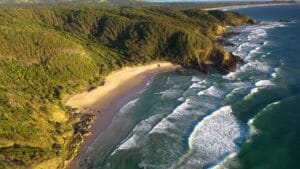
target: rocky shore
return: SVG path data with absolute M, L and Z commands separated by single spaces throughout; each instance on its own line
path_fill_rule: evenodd
M 74 111 L 73 114 L 73 119 L 74 119 L 79 122 L 73 123 L 74 135 L 71 141 L 71 142 L 68 147 L 69 151 L 69 155 L 64 164 L 65 165 L 64 168 L 68 166 L 68 162 L 69 164 L 78 154 L 79 149 L 80 151 L 80 147 L 83 143 L 86 136 L 90 136 L 92 134 L 91 129 L 93 121 L 94 123 L 95 118 L 95 114 L 86 114 L 78 113 Z
M 191 70 L 191 69 L 199 71 L 207 74 L 216 70 L 223 74 L 227 74 L 236 70 L 237 66 L 240 64 L 244 64 L 245 62 L 241 57 L 237 56 L 230 52 L 228 52 L 222 49 L 218 49 L 211 53 L 212 60 L 202 63 L 194 62 L 184 63 L 180 65 L 187 70 Z M 86 114 L 74 113 L 75 118 L 80 118 L 79 122 L 78 122 L 73 125 L 74 131 L 74 137 L 69 147 L 71 152 L 68 161 L 72 161 L 77 155 L 80 147 L 84 141 L 84 137 L 92 135 L 91 128 L 93 123 L 95 119 L 95 114 Z M 226 40 L 228 37 L 240 34 L 240 32 L 231 31 L 224 29 L 220 34 L 222 35 L 218 37 L 218 43 L 223 46 L 234 46 L 236 45 Z M 251 19 L 247 24 L 258 24 L 259 22 Z M 97 88 L 93 88 L 92 90 L 88 90 L 89 92 Z

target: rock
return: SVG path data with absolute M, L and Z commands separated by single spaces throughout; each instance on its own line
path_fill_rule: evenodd
M 241 34 L 241 32 L 233 31 L 228 31 L 230 32 L 226 32 L 223 37 L 226 38 L 227 37 L 236 36 Z
M 86 121 L 91 122 L 95 119 L 95 115 L 93 114 L 83 114 L 81 117 L 81 121 Z
M 80 121 L 74 124 L 73 126 L 74 132 L 75 134 L 79 133 L 83 135 L 83 133 L 87 133 L 86 132 L 82 132 L 83 130 L 86 131 L 84 130 L 89 130 L 92 126 L 91 124 L 94 120 L 95 119 L 95 115 L 93 114 L 84 114 L 80 117 Z
M 221 45 L 224 46 L 229 46 L 233 47 L 237 45 L 229 41 L 224 38 L 219 38 L 218 40 Z
M 229 59 L 222 63 L 222 65 L 220 65 L 217 69 L 223 74 L 227 74 L 236 70 L 238 64 L 243 64 L 246 62 L 243 59 L 238 56 L 234 55 L 235 54 L 230 53 L 230 59 Z
M 247 23 L 248 24 L 253 25 L 258 24 L 262 21 L 260 21 L 253 19 L 249 19 Z
M 92 134 L 92 132 L 88 130 L 84 130 L 84 129 L 80 131 L 81 135 L 84 137 L 88 136 Z

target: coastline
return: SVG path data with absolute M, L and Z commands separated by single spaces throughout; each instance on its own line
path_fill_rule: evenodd
M 157 73 L 161 73 L 178 69 L 181 66 L 173 64 L 169 62 L 154 62 L 149 64 L 141 66 L 131 67 L 125 67 L 120 70 L 113 72 L 106 77 L 105 84 L 91 91 L 86 91 L 75 95 L 68 99 L 65 104 L 70 107 L 75 109 L 83 114 L 91 114 L 95 115 L 95 119 L 92 123 L 91 130 L 92 135 L 84 137 L 84 141 L 80 146 L 78 152 L 74 158 L 66 162 L 65 168 L 73 169 L 78 168 L 78 161 L 82 155 L 83 156 L 87 149 L 95 140 L 109 125 L 114 116 L 118 111 L 121 107 L 129 101 L 138 96 L 138 94 L 146 88 L 148 84 L 153 78 Z
M 162 61 L 158 61 L 145 65 L 130 67 L 125 67 L 111 73 L 105 77 L 105 84 L 90 91 L 85 91 L 72 96 L 66 100 L 65 105 L 75 110 L 81 114 L 90 114 L 95 115 L 94 121 L 92 121 L 90 131 L 91 135 L 83 136 L 83 139 L 73 158 L 65 162 L 64 168 L 69 169 L 77 169 L 88 166 L 88 164 L 85 158 L 89 148 L 96 140 L 106 128 L 110 125 L 113 118 L 121 107 L 138 96 L 148 85 L 156 74 L 170 71 L 182 68 L 180 65 L 177 65 L 170 62 Z M 240 62 L 237 60 L 233 63 L 235 67 Z
M 224 11 L 236 9 L 246 8 L 257 7 L 273 6 L 282 5 L 289 5 L 292 3 L 263 3 L 259 4 L 253 4 L 237 5 L 229 6 L 219 7 L 211 8 L 207 8 L 203 9 L 208 11 L 211 10 L 220 10 Z
M 291 79 L 281 76 L 286 67 L 292 69 L 296 58 L 292 57 L 293 50 L 277 50 L 279 45 L 284 46 L 292 39 L 292 44 L 297 44 L 297 31 L 292 32 L 298 21 L 296 4 L 289 4 L 265 7 L 251 7 L 231 12 L 216 11 L 202 12 L 200 3 L 193 9 L 189 2 L 186 7 L 178 3 L 173 7 L 160 7 L 134 6 L 124 9 L 118 6 L 108 9 L 92 5 L 86 6 L 80 3 L 58 5 L 54 4 L 20 5 L 5 5 L 2 12 L 12 9 L 10 13 L 1 17 L 3 21 L 2 28 L 9 31 L 4 34 L 2 47 L 4 52 L 2 66 L 1 105 L 3 117 L 0 128 L 2 132 L 1 145 L 1 164 L 4 168 L 12 166 L 16 168 L 64 168 L 78 153 L 84 140 L 96 137 L 101 139 L 95 141 L 93 153 L 97 154 L 98 147 L 102 147 L 101 138 L 107 138 L 103 133 L 112 133 L 116 139 L 106 139 L 108 144 L 120 150 L 136 130 L 132 130 L 134 124 L 141 123 L 153 114 L 160 107 L 152 103 L 159 99 L 158 103 L 167 105 L 174 104 L 174 107 L 185 100 L 189 104 L 187 94 L 202 106 L 202 100 L 197 98 L 201 94 L 216 94 L 217 98 L 207 99 L 209 108 L 211 102 L 225 96 L 224 104 L 234 104 L 242 98 L 244 92 L 253 92 L 264 87 L 273 89 L 276 83 L 282 80 L 292 87 L 286 89 L 293 92 L 295 79 L 291 73 Z M 141 75 L 136 75 L 116 86 L 122 90 L 125 84 L 127 88 L 121 95 L 117 89 L 109 90 L 99 100 L 87 94 L 85 101 L 91 98 L 95 99 L 78 106 L 82 110 L 65 106 L 66 99 L 70 98 L 76 93 L 80 93 L 86 90 L 90 92 L 96 87 L 104 84 L 104 78 L 114 70 L 121 70 L 120 65 L 142 64 L 152 59 L 167 59 L 181 64 L 188 69 L 192 69 L 191 73 L 182 73 L 178 70 L 167 73 L 160 73 L 154 77 L 155 73 L 150 73 L 141 77 L 132 87 L 127 87 Z M 105 155 L 94 156 L 88 154 L 94 166 L 118 165 L 119 161 L 97 164 L 97 158 L 102 156 L 105 161 L 109 152 L 104 149 Z M 97 118 L 94 124 L 109 125 L 100 135 L 90 136 L 92 123 Z M 153 155 L 150 152 L 148 157 L 160 160 L 174 152 L 171 147 L 166 149 L 170 153 Z M 185 125 L 192 125 L 183 135 L 184 141 L 197 122 L 186 122 Z M 133 97 L 137 101 L 124 106 L 122 111 L 117 111 L 122 104 Z M 238 59 L 239 55 L 246 60 L 241 66 L 243 70 L 239 71 Z M 247 111 L 252 105 L 238 113 L 242 116 L 251 117 Z M 199 71 L 206 73 L 198 77 L 185 77 Z M 239 29 L 256 23 L 260 24 L 251 26 L 241 34 Z M 161 118 L 172 113 L 170 107 L 170 112 L 162 110 Z M 101 110 L 91 106 L 105 102 Z M 234 27 L 235 25 L 243 27 L 226 32 L 226 28 Z M 123 119 L 128 119 L 132 126 L 126 127 Z M 119 156 L 120 161 L 126 160 L 127 154 Z M 173 121 L 181 129 L 181 121 Z M 163 146 L 159 137 L 156 145 Z M 174 148 L 187 145 L 178 143 Z M 161 149 L 149 146 L 152 151 Z M 269 36 L 269 30 L 277 33 Z M 151 106 L 155 108 L 153 112 L 148 111 Z M 29 18 L 23 18 L 23 14 L 28 14 Z M 229 92 L 220 90 L 228 87 Z M 171 101 L 164 102 L 170 95 Z M 22 36 L 15 36 L 21 30 Z M 111 127 L 114 123 L 118 124 L 116 128 Z M 139 161 L 138 155 L 132 160 Z M 22 41 L 27 41 L 28 45 L 23 45 Z M 187 88 L 191 88 L 191 92 L 185 92 Z M 269 49 L 273 44 L 277 48 Z M 208 78 L 210 82 L 201 82 Z M 202 118 L 190 118 L 197 121 Z M 113 116 L 113 121 L 106 120 Z M 251 16 L 263 21 L 254 20 Z M 13 45 L 17 48 L 6 48 Z M 281 57 L 290 54 L 289 58 Z M 222 103 L 216 102 L 214 107 Z M 211 7 L 224 6 L 219 4 Z M 184 97 L 179 97 L 183 91 Z M 274 92 L 281 96 L 281 92 Z M 152 79 L 152 85 L 148 85 Z M 124 116 L 118 117 L 124 112 Z M 157 125 L 153 121 L 152 126 Z M 88 147 L 88 141 L 84 142 Z M 94 126 L 95 130 L 100 128 Z M 187 112 L 193 109 L 188 108 Z M 232 72 L 237 68 L 237 72 Z

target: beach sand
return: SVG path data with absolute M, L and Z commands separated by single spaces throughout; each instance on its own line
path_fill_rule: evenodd
M 155 62 L 150 64 L 141 66 L 133 67 L 127 67 L 122 69 L 118 71 L 113 72 L 106 77 L 104 86 L 100 86 L 95 89 L 91 91 L 86 91 L 75 95 L 70 98 L 66 101 L 66 105 L 76 109 L 82 113 L 92 113 L 96 115 L 96 116 L 91 129 L 92 135 L 85 138 L 84 142 L 81 146 L 78 157 L 72 160 L 66 168 L 72 169 L 76 169 L 78 160 L 80 157 L 95 140 L 101 133 L 105 129 L 109 126 L 114 116 L 118 111 L 121 107 L 134 98 L 142 91 L 156 74 L 173 70 L 180 68 L 180 66 L 173 64 L 169 62 Z

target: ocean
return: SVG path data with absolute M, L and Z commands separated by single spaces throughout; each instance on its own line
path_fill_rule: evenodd
M 255 7 L 233 10 L 263 21 L 257 25 L 237 27 L 230 30 L 239 33 L 228 37 L 229 41 L 236 45 L 224 47 L 228 50 L 245 59 L 246 63 L 238 67 L 236 71 L 225 75 L 214 73 L 207 75 L 195 72 L 191 73 L 175 71 L 157 75 L 149 85 L 133 100 L 124 105 L 115 116 L 110 125 L 96 140 L 94 144 L 89 147 L 87 161 L 90 168 L 107 169 L 200 169 L 204 168 L 255 169 L 300 169 L 300 4 L 289 5 L 262 7 Z M 279 20 L 290 20 L 288 22 Z

